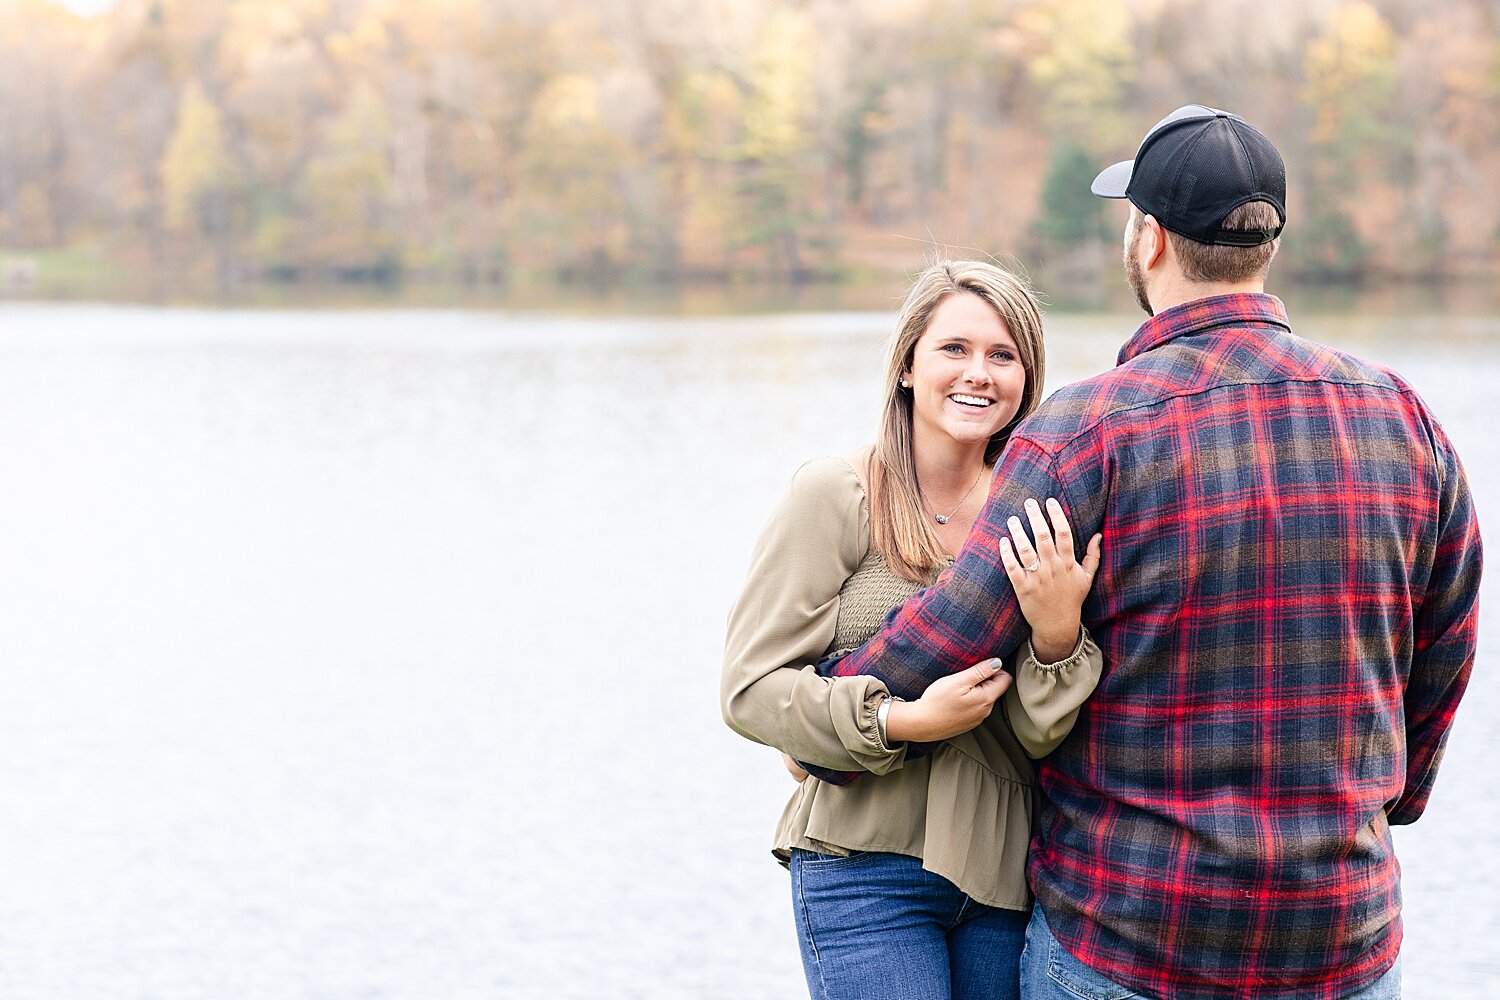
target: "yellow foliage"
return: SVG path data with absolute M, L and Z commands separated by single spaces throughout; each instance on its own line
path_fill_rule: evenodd
M 373 14 L 368 13 L 361 15 L 348 31 L 331 35 L 326 42 L 326 48 L 332 58 L 343 67 L 371 69 L 378 66 L 388 55 L 391 43 L 388 29 L 383 19 Z
M 233 170 L 226 143 L 222 114 L 206 96 L 198 82 L 191 82 L 184 89 L 179 103 L 176 127 L 166 147 L 160 165 L 165 221 L 172 228 L 188 228 L 194 219 L 199 200 L 206 195 L 225 189 L 231 183 Z
M 598 102 L 599 90 L 597 80 L 578 72 L 555 76 L 537 97 L 532 109 L 532 121 L 535 127 L 547 132 L 583 132 L 598 126 L 600 122 Z
M 321 152 L 307 167 L 307 177 L 318 201 L 355 204 L 366 198 L 382 198 L 388 193 L 390 184 L 389 151 L 391 128 L 388 114 L 380 95 L 368 83 L 362 83 L 355 90 L 346 109 L 329 129 Z
M 681 189 L 682 205 L 678 236 L 681 244 L 683 258 L 691 269 L 706 272 L 720 272 L 729 270 L 731 252 L 728 243 L 735 221 L 730 201 L 723 197 L 722 185 L 716 183 L 705 167 L 695 164 L 686 169 Z
M 1328 211 L 1372 197 L 1421 221 L 1445 260 L 1500 233 L 1500 195 L 1492 182 L 1500 149 L 1500 51 L 1489 0 L 1423 4 L 1415 0 L 577 0 L 538 5 L 498 0 L 122 0 L 97 17 L 78 19 L 56 0 L 0 0 L 0 160 L 7 178 L 0 200 L 9 237 L 52 245 L 99 233 L 133 252 L 154 246 L 155 212 L 177 229 L 183 253 L 209 249 L 281 266 L 386 267 L 403 260 L 547 267 L 643 266 L 728 272 L 758 266 L 796 271 L 891 233 L 974 232 L 965 242 L 1003 244 L 1031 234 L 1049 146 L 1071 139 L 1100 164 L 1133 147 L 1143 127 L 1174 105 L 1197 99 L 1238 111 L 1281 142 L 1305 201 Z M 1371 245 L 1396 246 L 1393 230 L 1368 228 Z
M 1381 98 L 1394 71 L 1395 35 L 1390 25 L 1375 8 L 1363 0 L 1356 0 L 1338 7 L 1323 33 L 1308 43 L 1304 61 L 1307 84 L 1303 95 L 1316 114 L 1310 137 L 1316 142 L 1331 142 L 1351 116 L 1362 110 L 1354 105 L 1367 105 Z
M 1028 41 L 1031 54 L 1027 62 L 1028 74 L 1047 105 L 1049 119 L 1084 132 L 1096 124 L 1101 113 L 1120 106 L 1122 85 L 1134 78 L 1135 53 L 1130 40 L 1130 15 L 1126 5 L 1110 0 L 1042 0 L 1017 13 L 1014 26 Z
M 768 17 L 750 58 L 750 95 L 745 110 L 745 130 L 744 153 L 748 158 L 766 162 L 786 159 L 806 143 L 805 117 L 815 104 L 812 92 L 813 74 L 817 56 L 815 37 L 810 19 L 804 13 L 778 8 Z
M 686 76 L 673 100 L 667 105 L 664 125 L 668 146 L 682 154 L 720 160 L 729 159 L 741 135 L 744 118 L 744 97 L 732 78 L 721 70 L 691 72 Z
M 347 266 L 367 264 L 388 250 L 394 241 L 389 218 L 392 183 L 390 161 L 392 129 L 386 105 L 379 92 L 367 82 L 359 84 L 350 98 L 349 104 L 328 129 L 318 155 L 307 165 L 305 189 L 317 217 L 303 234 L 306 247 L 324 260 Z
M 529 249 L 535 257 L 569 263 L 588 257 L 597 261 L 621 255 L 626 238 L 618 176 L 621 167 L 630 161 L 633 152 L 600 111 L 600 84 L 594 77 L 580 73 L 565 73 L 554 76 L 534 99 L 523 137 L 520 176 L 515 203 L 516 215 L 528 235 Z
M 218 47 L 221 57 L 232 57 L 251 65 L 265 58 L 270 50 L 295 42 L 306 35 L 298 5 L 286 0 L 237 0 L 229 9 L 228 25 Z

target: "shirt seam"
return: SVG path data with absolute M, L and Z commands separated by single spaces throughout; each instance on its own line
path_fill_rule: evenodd
M 1165 405 L 1180 399 L 1187 399 L 1219 391 L 1249 386 L 1254 387 L 1294 384 L 1323 384 L 1352 387 L 1357 386 L 1379 389 L 1410 399 L 1413 394 L 1409 388 L 1371 380 L 1344 380 L 1320 376 L 1306 378 L 1286 377 L 1265 380 L 1227 381 L 1208 386 L 1175 392 L 1137 403 L 1112 409 L 1098 416 L 1052 448 L 1032 435 L 1024 432 L 1014 436 L 1013 440 L 1025 442 L 1047 458 L 1056 479 L 1056 463 L 1058 458 L 1083 439 L 1094 435 L 1101 425 L 1121 415 Z M 1429 445 L 1433 437 L 1428 432 Z

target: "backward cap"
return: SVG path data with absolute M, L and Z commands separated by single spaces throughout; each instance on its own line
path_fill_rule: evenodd
M 1285 223 L 1285 166 L 1272 141 L 1239 116 L 1202 105 L 1186 105 L 1166 116 L 1146 134 L 1133 160 L 1116 163 L 1097 174 L 1091 186 L 1092 193 L 1105 198 L 1127 198 L 1144 213 L 1154 216 L 1167 230 L 1204 244 L 1254 246 L 1278 237 Z M 1281 223 L 1273 230 L 1226 230 L 1221 226 L 1227 214 L 1250 201 L 1265 201 L 1275 206 Z

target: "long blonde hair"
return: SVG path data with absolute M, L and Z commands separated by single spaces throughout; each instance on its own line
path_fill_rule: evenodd
M 1044 355 L 1040 309 L 1034 294 L 1021 278 L 993 264 L 973 260 L 937 261 L 917 276 L 903 304 L 889 350 L 881 425 L 868 471 L 872 542 L 894 574 L 918 582 L 925 582 L 933 572 L 946 564 L 947 555 L 923 507 L 913 451 L 913 396 L 898 385 L 903 372 L 910 370 L 917 342 L 928 327 L 938 306 L 953 294 L 973 293 L 989 304 L 1001 318 L 1016 343 L 1027 378 L 1017 415 L 990 439 L 985 449 L 985 463 L 995 462 L 1015 425 L 1037 407 L 1044 382 Z

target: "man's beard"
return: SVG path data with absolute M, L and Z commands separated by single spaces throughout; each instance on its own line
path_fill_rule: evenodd
M 1140 306 L 1148 316 L 1154 316 L 1154 311 L 1146 294 L 1143 272 L 1140 264 L 1138 251 L 1141 229 L 1138 225 L 1132 233 L 1123 255 L 1127 280 Z

